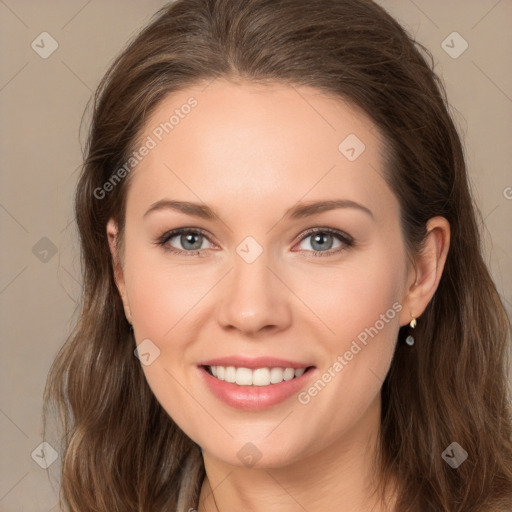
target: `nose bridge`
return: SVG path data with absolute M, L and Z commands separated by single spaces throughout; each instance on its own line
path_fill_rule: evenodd
M 254 333 L 268 326 L 283 327 L 290 319 L 289 303 L 286 294 L 286 289 L 270 269 L 273 265 L 270 250 L 265 250 L 253 237 L 247 237 L 237 247 L 233 259 L 233 269 L 227 277 L 227 282 L 219 305 L 218 320 L 224 327 L 231 326 L 247 333 Z

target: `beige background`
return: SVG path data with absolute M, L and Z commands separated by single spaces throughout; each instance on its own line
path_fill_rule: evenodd
M 86 104 L 107 66 L 122 47 L 164 2 L 156 0 L 136 1 L 74 1 L 0 0 L 0 118 L 1 140 L 0 232 L 2 239 L 0 266 L 0 307 L 2 351 L 0 401 L 0 512 L 57 512 L 57 489 L 55 481 L 60 459 L 50 466 L 53 488 L 46 472 L 34 461 L 41 452 L 41 397 L 47 371 L 59 348 L 65 340 L 76 314 L 75 308 L 80 289 L 80 271 L 72 212 L 73 191 L 81 158 L 79 124 Z M 512 241 L 510 234 L 512 215 L 512 70 L 508 58 L 512 44 L 512 0 L 507 0 L 381 0 L 380 2 L 434 54 L 437 69 L 445 81 L 456 122 L 464 138 L 470 175 L 485 224 L 484 238 L 486 258 L 510 315 L 512 311 Z M 48 32 L 58 43 L 58 49 L 46 59 L 41 58 L 30 45 L 43 32 Z M 455 30 L 469 43 L 468 49 L 454 60 L 440 45 Z M 460 48 L 461 39 L 447 42 L 456 50 Z

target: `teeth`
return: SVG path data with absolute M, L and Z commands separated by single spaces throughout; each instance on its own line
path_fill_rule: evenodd
M 242 368 L 237 368 L 235 382 L 239 385 L 252 385 L 252 379 L 253 381 L 252 374 L 253 373 L 250 369 L 241 367 Z
M 299 377 L 304 374 L 305 370 L 305 368 L 298 368 L 300 369 L 296 369 L 294 373 L 295 377 Z
M 283 374 L 284 370 L 281 368 L 272 368 L 270 371 L 270 376 L 269 376 L 271 384 L 276 384 L 282 382 L 283 380 Z
M 283 379 L 286 381 L 293 379 L 295 375 L 294 370 L 293 368 L 286 368 L 284 372 L 283 373 Z
M 227 367 L 219 366 L 209 366 L 212 375 L 221 380 L 243 386 L 248 386 L 252 385 L 259 386 L 267 386 L 271 384 L 277 384 L 283 381 L 291 380 L 304 374 L 306 368 L 281 368 L 277 367 L 269 368 L 260 368 L 253 370 L 242 367 L 236 368 L 232 366 Z
M 234 383 L 236 380 L 236 368 L 231 366 L 229 367 L 227 367 L 225 371 L 225 377 L 224 377 L 226 382 Z
M 251 375 L 251 379 L 252 385 L 261 386 L 265 386 L 270 384 L 270 370 L 267 368 L 260 368 L 262 369 L 257 369 L 253 371 L 250 371 Z

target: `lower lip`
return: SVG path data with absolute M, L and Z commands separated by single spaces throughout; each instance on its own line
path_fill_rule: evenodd
M 311 368 L 300 377 L 296 377 L 288 381 L 283 381 L 278 384 L 271 384 L 267 386 L 242 386 L 224 381 L 218 379 L 210 374 L 202 365 L 199 369 L 207 385 L 212 393 L 223 402 L 232 407 L 245 410 L 261 410 L 272 406 L 282 402 L 298 392 L 306 383 L 314 372 L 315 368 Z

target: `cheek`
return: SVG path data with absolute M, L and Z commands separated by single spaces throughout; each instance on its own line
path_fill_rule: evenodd
M 315 388 L 303 396 L 303 403 L 311 401 L 312 408 L 319 418 L 330 417 L 334 435 L 340 424 L 347 426 L 358 419 L 377 395 L 388 371 L 394 352 L 399 325 L 399 314 L 402 309 L 401 298 L 401 283 L 403 279 L 403 256 L 398 251 L 380 246 L 378 250 L 370 251 L 338 268 L 313 272 L 307 294 L 304 287 L 302 291 L 308 298 L 308 306 L 319 315 L 330 332 L 324 337 L 319 339 L 322 343 L 325 356 L 322 361 L 319 387 L 322 397 L 317 400 Z M 334 402 L 340 407 L 331 407 Z
M 125 278 L 131 311 L 135 327 L 137 345 L 148 339 L 158 348 L 149 350 L 159 350 L 158 354 L 149 365 L 142 365 L 146 380 L 156 398 L 172 419 L 195 440 L 201 429 L 197 419 L 202 417 L 205 422 L 204 412 L 191 397 L 198 396 L 197 384 L 190 376 L 190 361 L 187 357 L 187 345 L 190 341 L 190 320 L 194 307 L 209 288 L 203 279 L 191 279 L 192 267 L 186 267 L 170 266 L 161 255 L 158 262 L 154 256 L 155 250 L 146 252 L 133 250 L 126 260 L 126 271 Z
M 170 260 L 165 257 L 162 249 L 152 248 L 148 250 L 133 251 L 127 259 L 125 280 L 131 312 L 139 333 L 145 337 L 153 337 L 157 340 L 163 341 L 172 337 L 173 331 L 179 330 L 181 320 L 193 309 L 204 294 L 211 288 L 211 284 L 204 272 L 200 272 L 198 266 L 183 264 L 170 264 Z
M 341 349 L 346 359 L 351 358 L 350 365 L 354 371 L 354 378 L 361 380 L 370 380 L 381 385 L 389 368 L 395 347 L 399 326 L 399 314 L 402 309 L 401 282 L 403 278 L 402 255 L 390 249 L 389 253 L 382 252 L 379 258 L 351 274 L 347 279 L 347 285 L 351 290 L 351 301 L 347 301 L 346 306 L 347 315 L 342 317 L 346 319 L 346 330 Z M 345 329 L 342 325 L 338 321 L 339 329 Z
M 307 273 L 307 279 L 299 276 L 294 283 L 293 288 L 321 323 L 322 331 L 326 332 L 332 350 L 340 351 L 361 333 L 361 339 L 366 331 L 377 323 L 377 328 L 385 337 L 390 330 L 396 330 L 399 322 L 398 313 L 401 308 L 401 283 L 403 279 L 403 256 L 396 251 L 390 249 L 387 253 L 381 248 L 363 253 L 355 253 L 345 261 L 337 265 L 311 265 Z

